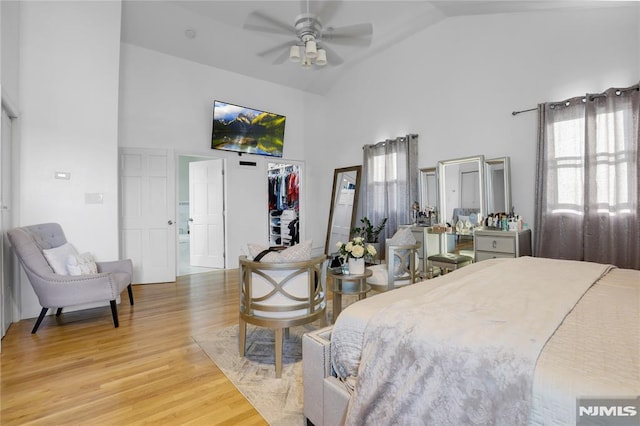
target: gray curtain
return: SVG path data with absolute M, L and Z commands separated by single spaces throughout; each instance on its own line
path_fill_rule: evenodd
M 378 224 L 386 217 L 388 222 L 379 240 L 381 244 L 381 250 L 384 250 L 384 239 L 389 238 L 395 233 L 399 225 L 411 223 L 412 203 L 418 200 L 418 170 L 417 166 L 418 146 L 418 135 L 409 135 L 391 140 L 387 140 L 373 145 L 364 145 L 363 150 L 364 204 L 363 202 L 364 215 L 369 218 L 374 226 Z
M 640 156 L 639 152 L 640 126 L 640 99 L 639 84 L 625 89 L 612 88 L 600 94 L 590 94 L 557 103 L 539 104 L 539 133 L 537 155 L 534 256 L 608 263 L 625 268 L 640 269 Z

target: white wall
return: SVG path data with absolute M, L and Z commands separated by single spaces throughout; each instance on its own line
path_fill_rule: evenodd
M 314 256 L 323 253 L 327 235 L 328 220 L 334 169 L 362 163 L 360 158 L 355 164 L 350 164 L 353 160 L 344 156 L 342 152 L 343 146 L 339 145 L 334 141 L 329 140 L 327 136 L 333 134 L 329 129 L 334 124 L 327 121 L 327 116 L 331 108 L 341 108 L 326 101 L 325 97 L 307 94 L 305 98 L 305 156 L 306 160 L 305 169 L 307 201 L 306 218 L 301 224 L 306 228 L 306 239 L 313 240 Z
M 639 17 L 634 4 L 626 8 L 546 12 L 525 15 L 511 14 L 463 17 L 447 19 L 354 68 L 338 82 L 327 97 L 327 132 L 321 135 L 326 148 L 317 158 L 331 164 L 362 163 L 362 145 L 410 133 L 419 133 L 419 168 L 435 166 L 439 160 L 482 154 L 487 158 L 511 156 L 513 206 L 533 227 L 535 159 L 537 128 L 536 111 L 512 117 L 511 111 L 536 107 L 537 103 L 560 100 L 589 92 L 598 92 L 613 86 L 628 86 L 638 82 L 640 46 L 638 35 Z M 320 141 L 309 137 L 309 146 Z M 323 207 L 328 201 L 328 196 L 319 201 Z
M 5 1 L 0 3 L 1 25 L 0 23 L 1 33 L 0 37 L 1 43 L 0 51 L 1 55 L 0 61 L 1 65 L 0 70 L 2 89 L 2 96 L 7 98 L 14 104 L 18 102 L 18 63 L 19 57 L 18 52 L 19 42 L 18 29 L 20 2 L 9 2 Z
M 18 226 L 47 222 L 60 222 L 69 241 L 80 251 L 91 251 L 98 260 L 118 259 L 118 187 L 117 152 L 119 64 L 121 5 L 119 1 L 103 2 L 22 2 L 20 21 L 20 65 L 19 102 L 21 113 L 19 208 Z M 28 281 L 22 280 L 22 318 L 36 316 L 40 308 Z M 103 193 L 103 204 L 85 204 L 85 193 Z M 53 174 L 58 171 L 70 172 L 71 180 L 56 180 Z
M 178 154 L 226 158 L 226 207 L 227 239 L 228 243 L 227 264 L 229 268 L 237 268 L 239 255 L 245 253 L 244 248 L 248 242 L 268 244 L 267 164 L 272 158 L 215 151 L 211 149 L 212 104 L 215 99 L 281 114 L 287 116 L 283 160 L 305 160 L 306 100 L 313 97 L 302 92 L 230 72 L 206 66 L 128 44 L 122 44 L 120 99 L 120 146 L 126 147 L 174 149 Z M 257 167 L 239 165 L 239 160 L 257 162 Z M 305 220 L 301 220 L 302 225 L 301 236 L 305 239 Z M 314 238 L 314 247 L 322 243 Z

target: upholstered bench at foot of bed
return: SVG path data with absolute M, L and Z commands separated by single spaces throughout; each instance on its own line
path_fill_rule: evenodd
M 334 326 L 330 326 L 305 334 L 302 341 L 303 367 L 304 416 L 316 426 L 342 425 L 344 421 L 349 400 L 350 394 L 346 387 L 333 373 L 331 365 L 331 333 Z

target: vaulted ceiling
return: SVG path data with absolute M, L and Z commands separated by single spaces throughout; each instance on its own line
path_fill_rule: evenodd
M 314 93 L 324 94 L 346 69 L 447 18 L 468 15 L 506 13 L 522 13 L 546 9 L 611 7 L 629 3 L 606 1 L 452 1 L 385 1 L 381 0 L 305 1 L 235 0 L 231 1 L 209 0 L 158 1 L 123 0 L 123 13 L 122 41 L 128 43 L 203 64 Z M 330 45 L 329 66 L 305 69 L 287 60 L 279 64 L 272 63 L 283 57 L 296 40 L 295 34 L 285 35 L 282 30 L 285 26 L 293 27 L 296 17 L 307 10 L 320 14 L 323 26 L 337 28 L 364 23 L 372 23 L 373 35 L 369 46 Z M 264 27 L 273 28 L 274 32 L 261 32 L 244 28 L 248 18 L 256 10 L 260 16 L 267 18 Z M 335 65 L 337 56 L 343 61 L 340 65 Z

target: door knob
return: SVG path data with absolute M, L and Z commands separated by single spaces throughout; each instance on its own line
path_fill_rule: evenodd
M 189 222 L 193 222 L 194 221 L 193 218 L 189 218 L 188 220 Z
M 171 221 L 170 219 L 167 223 L 169 224 L 167 225 L 172 225 L 173 223 L 172 219 Z

